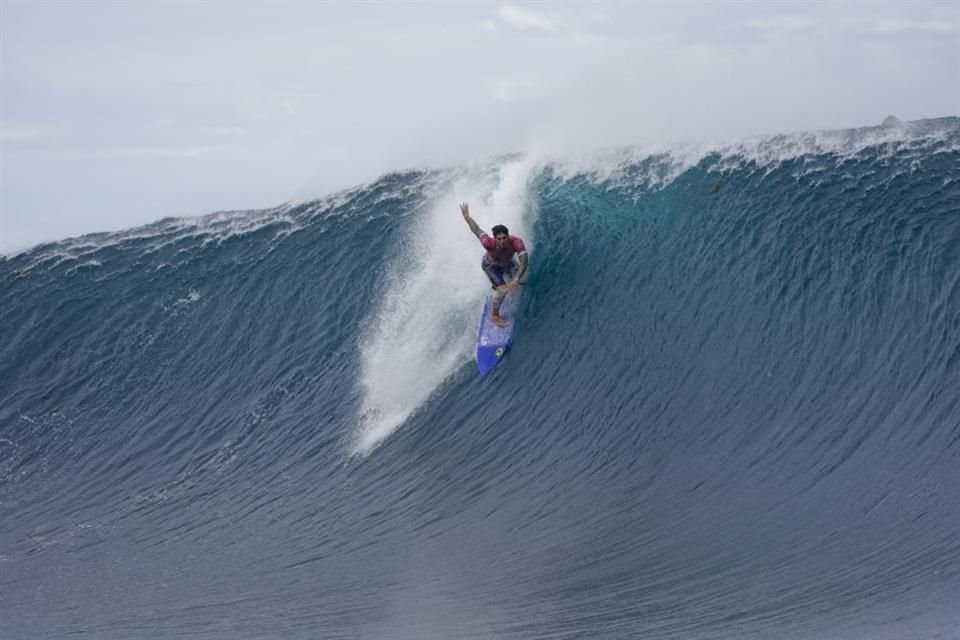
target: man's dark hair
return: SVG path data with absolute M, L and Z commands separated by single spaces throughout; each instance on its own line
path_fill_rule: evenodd
M 497 225 L 492 228 L 493 235 L 496 236 L 501 234 L 509 235 L 507 227 L 503 225 Z

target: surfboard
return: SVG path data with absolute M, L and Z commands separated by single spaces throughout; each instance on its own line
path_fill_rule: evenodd
M 490 319 L 493 297 L 492 290 L 487 296 L 480 322 L 476 351 L 476 359 L 480 375 L 484 376 L 490 373 L 502 360 L 511 347 L 512 337 L 519 302 L 519 291 L 507 295 L 501 305 L 500 314 L 507 322 L 507 326 L 499 327 Z

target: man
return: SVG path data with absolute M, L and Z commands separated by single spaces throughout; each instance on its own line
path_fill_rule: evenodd
M 482 268 L 495 290 L 492 307 L 491 320 L 499 327 L 506 327 L 508 322 L 499 315 L 500 305 L 507 293 L 515 291 L 522 283 L 528 267 L 528 257 L 522 238 L 509 235 L 507 227 L 498 224 L 492 228 L 492 237 L 482 230 L 470 216 L 468 203 L 464 202 L 460 206 L 461 212 L 470 229 L 477 237 L 486 251 L 482 261 Z

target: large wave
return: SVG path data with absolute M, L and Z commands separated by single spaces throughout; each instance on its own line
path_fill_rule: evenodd
M 81 637 L 568 638 L 849 638 L 954 637 L 960 625 L 955 606 L 960 590 L 960 261 L 960 119 L 948 118 L 886 127 L 768 137 L 717 146 L 612 150 L 579 159 L 515 156 L 448 170 L 398 172 L 328 198 L 265 210 L 161 221 L 139 229 L 64 240 L 0 259 L 0 637 Z M 479 378 L 470 360 L 486 284 L 479 267 L 480 249 L 456 209 L 466 199 L 483 227 L 504 222 L 531 246 L 531 278 L 522 298 L 513 350 L 492 376 Z

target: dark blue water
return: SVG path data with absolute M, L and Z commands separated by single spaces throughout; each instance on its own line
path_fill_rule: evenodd
M 960 638 L 960 119 L 948 118 L 894 128 L 777 136 L 724 147 L 649 155 L 629 148 L 573 163 L 513 157 L 468 169 L 394 174 L 325 200 L 196 219 L 163 220 L 145 228 L 66 240 L 0 259 L 0 638 L 892 638 Z M 521 298 L 514 348 L 491 377 L 479 378 L 470 354 L 485 290 L 478 246 L 456 209 L 465 199 L 484 228 L 503 221 L 531 245 L 531 279 Z

